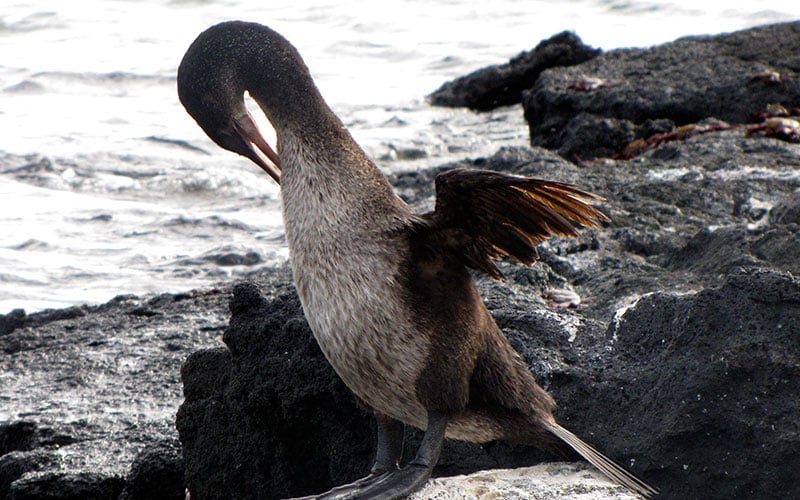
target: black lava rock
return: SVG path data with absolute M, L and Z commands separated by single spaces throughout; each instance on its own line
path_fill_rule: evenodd
M 5 335 L 12 332 L 17 328 L 23 325 L 25 321 L 26 315 L 25 311 L 22 309 L 15 309 L 4 315 L 0 315 L 0 335 Z
M 187 398 L 180 408 L 177 423 L 186 462 L 186 480 L 192 495 L 202 499 L 229 498 L 270 498 L 323 490 L 337 483 L 352 479 L 368 468 L 371 453 L 370 444 L 374 427 L 369 416 L 357 407 L 355 399 L 329 366 L 312 336 L 290 282 L 290 273 L 285 270 L 273 273 L 265 287 L 266 295 L 250 283 L 236 285 L 231 303 L 231 323 L 224 336 L 229 352 L 218 350 L 197 352 L 187 360 L 182 371 Z
M 800 281 L 790 275 L 762 268 L 732 273 L 721 287 L 690 294 L 657 293 L 643 297 L 608 327 L 614 354 L 608 358 L 608 369 L 593 388 L 591 397 L 603 399 L 601 406 L 586 399 L 572 399 L 573 409 L 589 422 L 605 422 L 595 432 L 611 433 L 608 451 L 619 454 L 639 451 L 646 459 L 650 479 L 660 485 L 666 498 L 799 498 L 800 486 L 795 479 L 800 460 L 796 451 L 800 443 L 800 423 L 796 418 L 800 404 L 794 395 L 800 381 L 800 322 Z M 618 409 L 610 413 L 605 405 Z
M 595 58 L 601 51 L 585 45 L 573 32 L 562 32 L 540 43 L 532 50 L 518 55 L 505 64 L 482 69 L 443 85 L 428 97 L 432 105 L 458 107 L 467 107 L 475 110 L 484 111 L 521 102 L 523 91 L 533 86 L 540 74 L 548 68 L 574 65 Z
M 6 499 L 12 483 L 27 473 L 34 472 L 47 468 L 55 468 L 61 465 L 61 461 L 53 452 L 42 450 L 36 450 L 32 451 L 18 451 L 8 452 L 0 456 L 0 498 Z
M 188 355 L 199 348 L 220 345 L 219 337 L 226 322 L 228 294 L 224 289 L 211 289 L 187 293 L 161 295 L 147 300 L 123 295 L 103 305 L 44 311 L 26 315 L 24 322 L 0 338 L 0 369 L 3 412 L 13 417 L 0 423 L 0 499 L 118 499 L 125 486 L 129 499 L 184 498 L 183 467 L 177 458 L 180 452 L 173 418 L 181 397 L 179 367 Z
M 630 130 L 650 120 L 669 120 L 677 126 L 697 123 L 709 117 L 735 124 L 752 123 L 754 114 L 765 110 L 768 105 L 779 103 L 788 108 L 800 106 L 800 56 L 800 21 L 750 29 L 724 35 L 686 37 L 674 42 L 646 49 L 622 49 L 610 51 L 577 65 L 557 67 L 543 72 L 532 86 L 524 92 L 522 100 L 530 130 L 531 144 L 557 150 L 568 156 L 579 154 L 583 159 L 609 155 L 609 151 L 619 153 L 630 141 Z M 595 131 L 585 126 L 587 113 L 604 126 Z
M 180 444 L 173 441 L 169 441 L 148 447 L 136 457 L 126 478 L 124 491 L 118 500 L 185 500 L 184 466 Z
M 13 482 L 7 496 L 8 500 L 117 500 L 124 486 L 124 480 L 118 477 L 88 472 L 78 473 L 47 473 L 24 478 Z

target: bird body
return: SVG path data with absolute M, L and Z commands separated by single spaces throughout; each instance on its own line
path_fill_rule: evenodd
M 393 191 L 375 165 L 363 155 L 359 160 L 361 172 L 354 178 L 351 172 L 341 176 L 339 165 L 328 158 L 306 158 L 293 144 L 302 140 L 279 135 L 282 163 L 281 189 L 285 227 L 292 260 L 293 276 L 305 315 L 326 358 L 349 388 L 368 406 L 385 415 L 421 429 L 427 429 L 427 409 L 417 393 L 419 386 L 427 386 L 427 398 L 456 416 L 447 427 L 447 436 L 477 442 L 512 437 L 488 415 L 469 407 L 469 383 L 480 355 L 491 356 L 495 364 L 504 363 L 504 372 L 516 374 L 515 383 L 528 385 L 527 399 L 538 391 L 550 412 L 556 405 L 538 386 L 529 371 L 495 323 L 478 294 L 472 279 L 462 264 L 446 260 L 441 249 L 428 250 L 428 256 L 415 249 L 419 218 Z M 452 364 L 464 365 L 460 373 L 449 373 Z M 346 141 L 355 144 L 349 134 L 343 134 L 336 144 Z M 520 433 L 534 426 L 520 425 L 515 437 L 520 441 Z M 460 386 L 460 394 L 443 393 Z
M 496 323 L 480 297 L 468 267 L 501 277 L 492 260 L 508 255 L 530 265 L 535 260 L 537 243 L 552 235 L 575 236 L 578 226 L 595 226 L 608 219 L 590 203 L 599 198 L 572 185 L 487 172 L 456 169 L 436 176 L 436 210 L 419 215 L 394 193 L 391 186 L 323 100 L 299 54 L 289 42 L 269 28 L 252 23 L 230 22 L 211 27 L 192 44 L 180 65 L 177 84 L 182 103 L 208 135 L 221 146 L 248 157 L 280 183 L 285 227 L 295 284 L 309 325 L 325 356 L 343 381 L 378 417 L 378 451 L 372 474 L 364 480 L 332 490 L 320 498 L 398 497 L 411 492 L 427 480 L 436 462 L 445 436 L 477 442 L 502 439 L 556 448 L 562 440 L 620 483 L 649 496 L 655 490 L 555 423 L 555 400 L 541 388 Z M 263 139 L 241 100 L 245 90 L 258 102 L 277 132 L 277 154 Z M 416 457 L 400 470 L 403 423 L 427 430 Z
M 401 263 L 408 259 L 405 232 L 413 215 L 407 205 L 393 194 L 388 184 L 367 158 L 363 157 L 358 181 L 339 168 L 334 157 L 307 158 L 303 154 L 302 139 L 280 135 L 281 153 L 287 160 L 282 162 L 281 189 L 285 229 L 290 250 L 294 281 L 307 319 L 324 354 L 341 378 L 367 405 L 395 418 L 425 428 L 425 412 L 414 397 L 413 388 L 429 347 L 426 339 L 416 334 L 413 323 L 404 309 L 401 276 Z M 353 141 L 344 129 L 339 141 Z

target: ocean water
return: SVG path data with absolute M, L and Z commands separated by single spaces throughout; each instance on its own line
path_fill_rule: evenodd
M 743 1 L 533 0 L 290 1 L 206 0 L 76 0 L 68 2 L 6 0 L 0 15 L 0 315 L 18 307 L 28 311 L 106 301 L 117 295 L 180 291 L 226 281 L 287 260 L 277 188 L 256 166 L 213 145 L 178 104 L 175 89 L 175 70 L 186 48 L 200 31 L 221 20 L 242 19 L 266 23 L 288 37 L 302 53 L 326 99 L 366 150 L 385 171 L 424 168 L 460 158 L 485 156 L 503 145 L 526 145 L 529 139 L 519 106 L 483 113 L 429 107 L 423 98 L 445 81 L 487 65 L 501 63 L 565 28 L 576 32 L 586 43 L 606 50 L 626 46 L 648 46 L 686 35 L 731 31 L 760 24 L 800 19 L 800 2 L 793 0 L 762 2 Z

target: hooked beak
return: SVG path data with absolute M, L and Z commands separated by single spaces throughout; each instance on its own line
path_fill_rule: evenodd
M 243 113 L 233 118 L 233 125 L 236 131 L 250 148 L 251 154 L 246 154 L 246 156 L 259 166 L 279 184 L 281 175 L 280 161 L 278 155 L 262 136 L 253 118 L 246 109 Z

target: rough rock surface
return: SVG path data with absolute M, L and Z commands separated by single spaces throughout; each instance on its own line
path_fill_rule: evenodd
M 435 105 L 454 107 L 468 107 L 476 110 L 483 111 L 506 105 L 521 103 L 523 91 L 531 87 L 545 68 L 574 65 L 588 60 L 598 55 L 601 51 L 585 45 L 574 33 L 562 32 L 538 44 L 533 50 L 520 53 L 506 64 L 488 67 L 446 83 L 429 95 L 430 102 Z
M 140 499 L 157 500 L 169 500 L 185 498 L 184 466 L 181 445 L 176 441 L 165 441 L 146 448 L 136 457 L 126 478 L 125 487 L 119 500 L 136 500 Z
M 555 150 L 570 160 L 611 156 L 622 151 L 632 141 L 711 119 L 736 125 L 758 122 L 754 115 L 765 111 L 768 105 L 781 104 L 790 109 L 800 104 L 800 21 L 766 26 L 723 35 L 687 37 L 652 48 L 614 50 L 603 53 L 585 47 L 575 35 L 561 33 L 543 42 L 531 52 L 524 52 L 504 65 L 490 66 L 445 84 L 430 96 L 432 105 L 465 106 L 478 110 L 488 110 L 522 101 L 530 131 L 531 144 Z
M 689 37 L 649 49 L 623 49 L 610 51 L 584 63 L 568 67 L 560 67 L 544 72 L 524 94 L 523 103 L 533 145 L 557 150 L 566 158 L 606 157 L 621 151 L 632 140 L 652 134 L 652 121 L 659 120 L 678 127 L 712 118 L 733 124 L 753 123 L 755 113 L 764 112 L 768 105 L 779 103 L 787 107 L 800 106 L 800 22 L 768 26 L 717 36 Z M 588 79 L 604 82 L 601 86 L 588 90 L 575 89 L 576 84 Z
M 55 500 L 99 500 L 114 499 L 118 497 L 123 487 L 123 480 L 119 477 L 85 471 L 74 473 L 64 473 L 48 472 L 35 476 L 22 478 L 14 482 L 7 496 L 8 500 L 38 500 L 42 499 Z
M 498 469 L 479 472 L 464 476 L 455 476 L 430 480 L 423 489 L 411 495 L 408 500 L 458 500 L 484 498 L 511 499 L 584 500 L 604 500 L 612 498 L 616 500 L 634 500 L 639 497 L 619 486 L 611 484 L 597 472 L 581 464 L 571 463 L 548 463 L 530 467 L 522 467 L 514 469 Z
M 504 281 L 478 280 L 480 289 L 495 317 L 540 381 L 558 400 L 560 422 L 661 488 L 666 498 L 800 498 L 796 474 L 800 467 L 800 409 L 796 396 L 800 373 L 800 145 L 733 129 L 702 134 L 647 150 L 634 159 L 571 163 L 549 149 L 508 148 L 490 157 L 391 177 L 399 193 L 422 211 L 432 208 L 434 174 L 448 167 L 485 168 L 577 183 L 608 198 L 601 206 L 613 220 L 603 229 L 585 232 L 579 239 L 553 239 L 542 245 L 539 262 L 530 268 L 503 262 Z M 269 498 L 318 492 L 365 474 L 373 457 L 374 423 L 332 372 L 310 334 L 286 269 L 278 269 L 235 287 L 142 299 L 124 296 L 102 306 L 73 308 L 27 315 L 20 309 L 0 318 L 0 498 L 155 498 L 153 491 L 173 492 L 162 498 L 179 498 L 185 481 L 195 498 Z M 453 441 L 447 443 L 435 475 L 448 476 L 484 469 L 520 467 L 558 458 L 538 450 L 498 442 L 481 446 Z M 786 37 L 789 24 L 730 35 L 677 42 L 712 47 L 683 54 L 686 70 L 736 47 L 725 40 L 741 39 L 736 51 L 751 50 L 754 71 L 764 63 L 783 72 L 794 71 L 780 43 L 761 44 L 763 33 Z M 656 116 L 646 123 L 575 109 L 562 115 L 587 126 L 576 127 L 572 144 L 581 144 L 576 156 L 589 158 L 597 133 L 612 135 L 616 129 L 590 126 L 610 119 L 654 133 L 672 128 L 674 117 Z M 551 308 L 542 294 L 549 288 L 573 288 L 584 300 L 574 309 Z M 172 420 L 180 400 L 179 366 L 184 402 L 176 416 L 186 471 L 183 479 Z M 764 81 L 732 80 L 731 93 L 760 90 Z M 729 66 L 707 66 L 713 83 L 728 76 Z M 406 456 L 414 452 L 421 433 L 408 430 Z M 623 87 L 619 84 L 576 95 L 585 97 Z M 712 102 L 696 116 L 720 115 Z M 542 81 L 569 69 L 551 69 L 538 78 Z M 781 96 L 797 82 L 787 76 Z M 656 90 L 639 99 L 660 99 Z
M 127 499 L 184 499 L 183 471 L 179 462 L 181 453 L 173 420 L 181 397 L 180 366 L 187 356 L 198 348 L 221 345 L 219 338 L 227 320 L 227 305 L 230 289 L 223 288 L 179 294 L 167 294 L 148 299 L 121 296 L 102 306 L 84 306 L 27 315 L 20 310 L 0 318 L 7 327 L 0 338 L 0 498 L 117 499 L 124 490 Z

